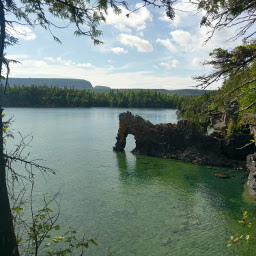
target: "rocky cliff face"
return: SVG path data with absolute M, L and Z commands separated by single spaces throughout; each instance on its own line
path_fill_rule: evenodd
M 227 105 L 226 108 L 219 112 L 210 112 L 209 115 L 209 125 L 213 128 L 214 132 L 213 135 L 216 137 L 222 138 L 225 137 L 227 131 L 228 125 L 231 119 L 234 123 L 237 123 L 238 115 L 239 105 L 236 101 L 231 104 Z
M 248 188 L 250 195 L 256 198 L 256 155 L 254 154 L 247 156 L 247 168 L 248 168 L 250 172 L 247 183 Z
M 256 124 L 254 123 L 255 124 L 251 124 L 249 125 L 250 133 L 253 135 L 255 143 L 256 145 Z
M 179 121 L 176 125 L 171 123 L 154 125 L 148 121 L 139 116 L 135 116 L 130 112 L 121 113 L 119 117 L 119 130 L 116 138 L 117 140 L 114 150 L 120 151 L 124 150 L 126 143 L 126 138 L 129 133 L 135 136 L 136 146 L 133 152 L 137 154 L 176 159 L 185 161 L 205 164 L 209 165 L 226 166 L 237 168 L 245 165 L 246 156 L 256 151 L 255 144 L 244 148 L 242 147 L 254 137 L 249 134 L 243 134 L 233 135 L 224 139 L 219 139 L 210 135 L 204 135 L 199 132 L 196 126 L 192 121 L 184 120 Z

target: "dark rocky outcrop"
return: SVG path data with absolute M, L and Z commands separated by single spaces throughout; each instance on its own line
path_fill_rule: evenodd
M 256 125 L 251 125 L 249 126 L 251 134 L 254 136 L 254 140 L 256 141 Z
M 192 121 L 182 120 L 175 124 L 168 123 L 155 125 L 139 116 L 134 115 L 130 112 L 121 113 L 119 117 L 119 130 L 116 138 L 117 140 L 114 150 L 119 151 L 124 150 L 126 143 L 126 138 L 129 133 L 135 136 L 136 146 L 133 152 L 137 154 L 176 159 L 190 162 L 221 166 L 227 166 L 237 168 L 245 165 L 246 156 L 256 151 L 255 145 L 251 145 L 247 147 L 242 147 L 246 144 L 254 137 L 249 134 L 237 134 L 223 139 L 219 139 L 211 135 L 204 135 L 199 132 L 196 126 Z
M 256 155 L 254 154 L 252 154 L 247 156 L 247 168 L 248 168 L 250 172 L 247 183 L 249 193 L 251 193 L 249 194 L 255 198 L 256 198 Z
M 254 138 L 255 144 L 256 142 L 256 115 L 254 114 L 250 114 L 245 117 L 247 120 L 247 122 L 249 126 L 250 134 L 252 134 Z

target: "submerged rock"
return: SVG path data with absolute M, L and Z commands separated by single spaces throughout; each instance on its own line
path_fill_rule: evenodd
M 228 174 L 216 173 L 215 175 L 216 177 L 224 179 L 231 178 Z
M 139 116 L 135 115 L 129 112 L 119 114 L 119 130 L 116 138 L 117 140 L 113 150 L 120 151 L 124 150 L 126 143 L 126 137 L 130 134 L 134 135 L 136 146 L 132 152 L 136 154 L 146 155 L 159 157 L 176 159 L 191 162 L 209 165 L 226 166 L 236 168 L 243 166 L 244 168 L 247 155 L 256 151 L 255 145 L 250 145 L 249 147 L 241 148 L 254 137 L 251 135 L 238 134 L 239 138 L 234 135 L 224 139 L 219 139 L 213 136 L 201 134 L 194 123 L 191 121 L 185 120 L 181 120 L 176 124 L 169 123 L 165 124 L 159 124 L 155 125 Z

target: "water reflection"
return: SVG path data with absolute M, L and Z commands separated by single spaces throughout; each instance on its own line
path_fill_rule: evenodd
M 161 248 L 165 251 L 164 247 L 169 246 L 172 248 L 173 243 L 189 253 L 189 249 L 193 251 L 194 255 L 200 255 L 195 248 L 202 252 L 203 248 L 211 248 L 215 255 L 243 255 L 250 250 L 254 252 L 255 248 L 249 248 L 243 245 L 237 248 L 226 249 L 227 241 L 231 234 L 241 234 L 244 232 L 243 227 L 239 225 L 238 221 L 241 216 L 241 210 L 245 208 L 255 213 L 256 207 L 248 204 L 242 200 L 243 185 L 239 185 L 244 182 L 244 174 L 233 170 L 202 166 L 157 158 L 135 155 L 124 152 L 116 152 L 116 157 L 122 194 L 137 198 L 138 202 L 133 201 L 133 208 L 129 211 L 135 211 L 139 215 L 143 213 L 144 218 L 155 222 L 166 234 L 162 234 L 164 238 Z M 214 174 L 218 172 L 224 172 L 229 174 L 233 178 L 225 180 L 217 178 Z M 221 254 L 217 249 L 210 241 L 214 241 L 215 244 L 222 248 Z M 161 217 L 161 222 L 156 218 Z M 220 232 L 222 237 L 217 237 Z M 146 212 L 149 211 L 150 215 Z
M 127 159 L 126 154 L 127 153 L 123 152 L 114 151 L 116 155 L 117 159 L 117 164 L 120 175 L 122 172 L 126 172 L 127 170 Z
M 246 202 L 244 202 L 242 197 L 243 189 L 242 183 L 245 182 L 246 176 L 242 173 L 234 170 L 203 166 L 171 160 L 167 160 L 151 157 L 142 156 L 124 152 L 115 152 L 119 174 L 119 180 L 124 189 L 127 189 L 127 186 L 150 186 L 153 190 L 162 192 L 166 195 L 171 195 L 174 197 L 181 197 L 185 204 L 188 198 L 190 202 L 189 205 L 193 208 L 197 208 L 196 204 L 202 206 L 202 201 L 208 206 L 206 207 L 219 211 L 232 211 L 235 207 L 239 215 Z M 232 179 L 221 179 L 215 176 L 215 174 L 220 172 L 224 172 L 230 175 Z
M 159 230 L 163 230 L 156 235 L 162 242 L 159 247 L 162 253 L 173 252 L 179 247 L 187 253 L 192 249 L 194 255 L 198 255 L 196 248 L 202 252 L 203 248 L 211 248 L 216 255 L 230 255 L 224 253 L 226 246 L 226 242 L 230 234 L 242 232 L 239 225 L 234 225 L 240 217 L 240 210 L 243 204 L 236 196 L 242 191 L 237 184 L 238 178 L 227 180 L 220 180 L 214 176 L 214 172 L 218 169 L 183 163 L 176 161 L 171 161 L 150 157 L 135 155 L 124 152 L 116 152 L 116 157 L 122 194 L 124 199 L 133 198 L 132 203 L 129 208 L 129 213 L 125 218 L 135 218 L 131 214 L 136 212 L 136 216 L 143 217 L 147 222 L 147 226 L 151 228 L 155 223 Z M 208 241 L 213 241 L 224 249 L 222 254 L 219 254 L 216 247 Z M 217 233 L 221 233 L 223 237 L 217 237 Z M 148 232 L 142 231 L 144 227 L 141 227 L 141 232 Z

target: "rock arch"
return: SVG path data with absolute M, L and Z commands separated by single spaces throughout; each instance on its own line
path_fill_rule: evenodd
M 239 167 L 245 165 L 245 160 L 247 155 L 256 150 L 255 146 L 245 148 L 242 150 L 237 150 L 240 148 L 253 138 L 248 134 L 237 135 L 238 137 L 231 136 L 221 140 L 209 135 L 204 135 L 199 132 L 195 124 L 191 121 L 185 120 L 181 120 L 176 124 L 169 123 L 165 124 L 159 124 L 155 125 L 139 116 L 135 115 L 128 111 L 119 115 L 119 128 L 116 139 L 114 150 L 119 151 L 123 151 L 126 145 L 126 139 L 128 134 L 134 135 L 136 146 L 132 153 L 152 156 L 175 159 L 192 162 L 199 163 L 222 166 Z

